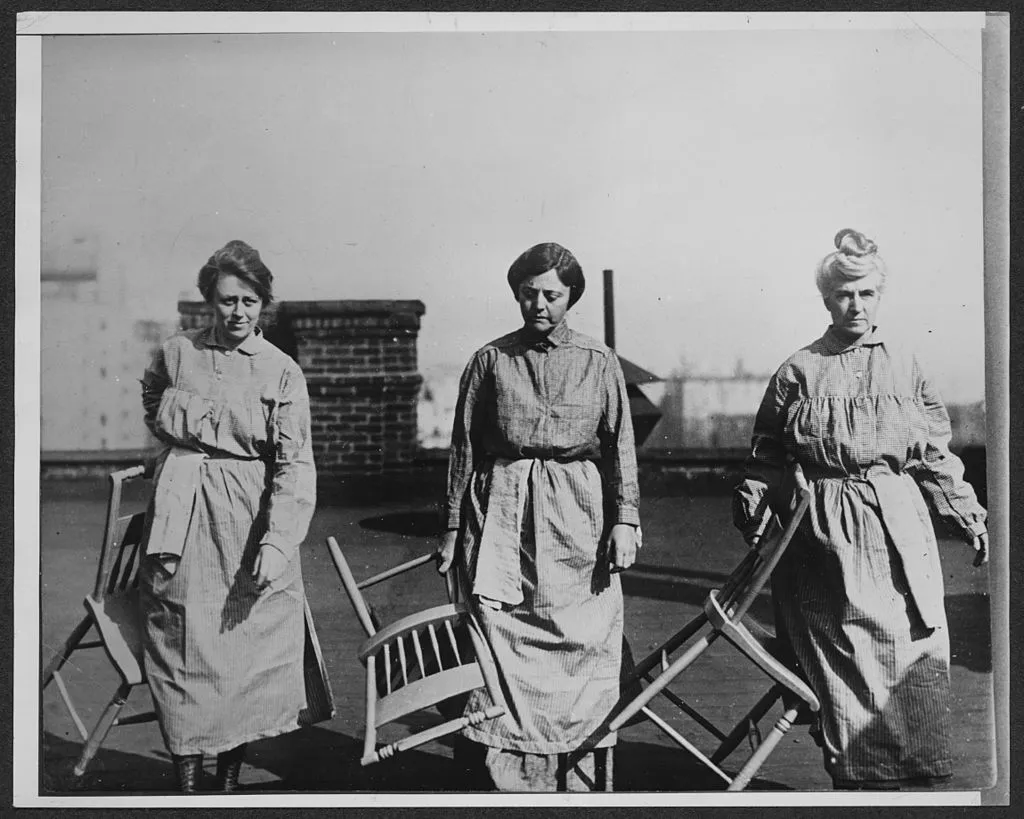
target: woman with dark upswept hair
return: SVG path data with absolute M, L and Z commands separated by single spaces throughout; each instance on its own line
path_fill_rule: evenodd
M 550 243 L 532 247 L 514 261 L 506 277 L 524 320 L 522 328 L 489 343 L 474 354 L 462 376 L 453 432 L 438 570 L 445 573 L 456 560 L 461 581 L 497 663 L 508 715 L 465 729 L 464 735 L 497 789 L 516 791 L 612 789 L 611 734 L 595 749 L 584 746 L 618 700 L 624 606 L 618 572 L 633 564 L 639 543 L 637 470 L 629 403 L 618 357 L 605 345 L 570 329 L 564 316 L 584 293 L 585 279 L 576 258 L 561 245 Z M 487 707 L 487 694 L 481 690 L 472 695 L 467 711 Z
M 262 310 L 272 299 L 272 276 L 255 249 L 234 240 L 212 255 L 199 273 L 198 287 L 215 314 L 215 326 L 176 334 L 161 346 L 141 381 L 146 425 L 165 446 L 157 461 L 145 556 L 140 571 L 140 596 L 144 628 L 145 666 L 163 736 L 173 758 L 182 793 L 197 791 L 204 754 L 217 755 L 217 790 L 235 791 L 247 742 L 293 730 L 306 703 L 303 668 L 304 598 L 299 552 L 314 510 L 316 477 L 312 454 L 309 404 L 304 376 L 296 363 L 264 338 L 257 324 Z
M 759 523 L 754 514 L 763 495 L 773 490 L 788 459 L 800 462 L 813 492 L 808 515 L 774 573 L 772 583 L 778 631 L 791 643 L 799 663 L 821 700 L 821 729 L 826 767 L 837 789 L 894 789 L 934 785 L 951 775 L 950 652 L 942 572 L 930 511 L 976 551 L 975 566 L 987 561 L 986 513 L 963 478 L 963 463 L 949 451 L 950 420 L 937 391 L 913 355 L 894 346 L 875 322 L 888 273 L 873 241 L 847 228 L 834 236 L 835 249 L 819 263 L 815 281 L 832 322 L 822 337 L 792 355 L 772 377 L 756 417 L 745 479 L 736 489 L 733 519 L 747 538 L 752 539 Z

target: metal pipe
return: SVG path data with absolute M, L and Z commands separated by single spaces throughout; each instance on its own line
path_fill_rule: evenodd
M 604 296 L 604 312 L 605 342 L 607 346 L 613 349 L 615 348 L 615 328 L 614 305 L 613 278 L 613 270 L 606 268 L 603 272 Z
M 1011 423 L 1010 307 L 1019 296 L 1019 285 L 1012 287 L 1010 226 L 1017 210 L 1010 198 L 1010 155 L 1011 116 L 1017 113 L 1010 108 L 1010 18 L 1003 12 L 987 13 L 982 34 L 983 187 L 985 344 L 986 378 L 985 388 L 987 445 L 986 459 L 989 547 L 992 558 L 988 568 L 991 599 L 991 623 L 995 723 L 996 783 L 982 797 L 982 805 L 1009 804 L 1011 771 L 1011 688 L 1010 629 L 1011 593 L 1010 580 L 1022 565 L 1018 552 L 1011 544 L 1010 442 L 1018 425 Z

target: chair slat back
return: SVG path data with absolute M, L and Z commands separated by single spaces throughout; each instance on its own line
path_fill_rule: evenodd
M 766 538 L 762 538 L 758 547 L 751 549 L 740 563 L 723 584 L 718 593 L 718 598 L 722 605 L 727 609 L 734 604 L 739 594 L 745 589 L 763 561 L 760 544 L 765 542 Z M 764 536 L 771 537 L 771 523 Z
M 140 512 L 135 514 L 118 518 L 115 527 L 115 535 L 111 552 L 113 556 L 104 592 L 105 597 L 123 593 L 137 586 L 138 580 L 138 571 L 142 554 L 142 543 L 146 513 Z
M 110 484 L 104 533 L 93 596 L 98 601 L 107 596 L 126 592 L 137 584 L 137 573 L 142 554 L 142 543 L 145 525 L 145 512 L 125 515 L 122 510 L 123 490 L 127 482 L 143 478 L 145 471 L 144 467 L 138 466 L 112 473 L 109 477 Z
M 396 635 L 378 647 L 374 655 L 378 698 L 385 699 L 418 682 L 444 675 L 476 662 L 476 652 L 472 637 L 468 630 L 468 617 L 464 612 L 454 622 L 447 618 L 440 628 L 444 633 L 439 637 L 439 623 L 435 620 L 419 623 Z

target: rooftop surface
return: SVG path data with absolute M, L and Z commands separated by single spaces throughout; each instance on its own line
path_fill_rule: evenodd
M 433 549 L 434 512 L 430 503 L 412 501 L 318 509 L 302 554 L 305 585 L 336 700 L 337 714 L 331 721 L 251 745 L 241 778 L 248 793 L 445 792 L 469 790 L 453 761 L 451 740 L 436 742 L 364 769 L 359 766 L 363 696 L 362 669 L 355 655 L 363 636 L 323 543 L 328 535 L 336 535 L 357 577 L 365 577 Z M 730 524 L 730 499 L 724 495 L 651 497 L 642 504 L 644 543 L 637 565 L 623 576 L 626 634 L 635 656 L 643 656 L 696 614 L 707 592 L 718 585 L 741 558 L 745 546 Z M 940 541 L 951 635 L 955 775 L 945 788 L 974 791 L 989 786 L 994 778 L 992 686 L 987 568 L 972 569 L 970 548 L 955 540 Z M 48 481 L 43 484 L 41 503 L 41 664 L 47 662 L 83 614 L 82 599 L 92 588 L 106 500 L 102 481 Z M 167 793 L 175 786 L 166 750 L 155 723 L 114 728 L 83 781 L 73 785 L 68 773 L 81 749 L 80 739 L 53 685 L 42 695 L 41 794 Z M 648 721 L 622 729 L 615 761 L 615 790 L 631 792 L 721 790 L 721 786 Z M 766 677 L 719 640 L 674 689 L 723 728 L 728 728 L 764 691 Z M 803 725 L 791 729 L 750 786 L 754 790 L 831 790 L 820 752 Z M 446 601 L 442 583 L 430 566 L 369 592 L 383 621 Z M 116 687 L 117 678 L 100 651 L 78 652 L 67 680 L 83 698 L 84 721 L 91 726 Z M 709 745 L 690 720 L 662 701 L 656 710 L 706 752 Z M 395 740 L 410 728 L 441 721 L 437 715 L 426 714 L 389 729 L 384 737 Z M 148 690 L 135 689 L 123 714 L 150 710 Z M 752 610 L 759 620 L 770 622 L 770 601 L 765 593 Z M 745 743 L 723 767 L 735 773 L 750 752 Z M 777 707 L 761 725 L 766 734 L 779 712 Z

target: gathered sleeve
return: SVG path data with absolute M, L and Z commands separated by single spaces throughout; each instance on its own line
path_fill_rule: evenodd
M 795 385 L 785 376 L 785 368 L 781 368 L 771 378 L 756 415 L 753 428 L 751 454 L 747 457 L 744 467 L 744 478 L 734 489 L 732 510 L 734 526 L 742 531 L 757 523 L 754 519 L 755 513 L 764 496 L 771 488 L 779 485 L 786 465 L 786 452 L 784 440 L 786 409 L 791 400 L 791 394 Z
M 271 431 L 273 446 L 272 481 L 267 510 L 268 529 L 261 542 L 273 546 L 291 560 L 306 535 L 316 505 L 316 472 L 313 456 L 309 399 L 304 375 L 297 368 L 285 371 L 281 393 L 271 420 Z
M 907 464 L 907 468 L 918 484 L 926 500 L 941 521 L 959 533 L 969 542 L 986 531 L 986 510 L 978 503 L 974 490 L 964 478 L 964 467 L 962 461 L 950 451 L 951 427 L 949 416 L 937 390 L 921 373 L 915 362 L 919 384 L 919 393 L 928 427 L 928 439 L 919 460 Z
M 603 375 L 604 408 L 598 432 L 601 448 L 601 466 L 604 488 L 606 513 L 612 517 L 612 522 L 639 526 L 639 496 L 636 448 L 628 395 L 622 370 L 617 356 L 613 352 L 609 354 Z
M 160 345 L 154 355 L 141 380 L 143 409 L 145 425 L 156 438 L 164 443 L 173 445 L 175 441 L 157 426 L 156 420 L 164 392 L 170 384 L 170 378 L 167 371 L 165 347 Z
M 461 523 L 462 504 L 471 479 L 475 460 L 480 455 L 483 415 L 485 408 L 487 373 L 486 362 L 482 353 L 476 353 L 468 364 L 461 376 L 453 426 L 448 466 L 445 500 L 441 512 L 442 526 L 449 530 L 458 529 Z

